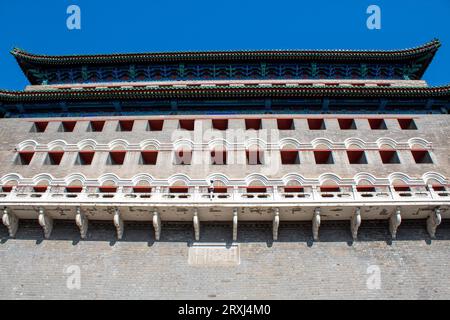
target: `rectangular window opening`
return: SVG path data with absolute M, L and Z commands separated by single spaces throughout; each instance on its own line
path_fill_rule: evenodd
M 394 190 L 397 192 L 410 192 L 411 190 L 412 189 L 408 186 L 394 186 Z
M 6 193 L 10 193 L 12 191 L 13 187 L 14 186 L 2 186 L 1 188 L 1 192 Z
M 261 130 L 262 128 L 262 120 L 260 119 L 245 119 L 245 122 L 246 130 Z
M 126 154 L 126 151 L 113 151 L 109 152 L 109 155 L 107 163 L 109 165 L 123 165 L 124 163 L 125 158 Z
M 148 186 L 136 186 L 134 187 L 133 188 L 133 192 L 136 193 L 152 193 L 152 187 Z
M 281 152 L 280 150 L 282 164 L 284 165 L 295 164 L 300 164 L 300 160 L 299 153 L 297 150 L 282 150 Z
M 62 151 L 51 151 L 50 153 L 49 151 L 45 161 L 46 166 L 47 165 L 60 165 L 64 152 Z
M 380 150 L 379 152 L 383 164 L 400 164 L 400 160 L 396 151 L 392 150 Z
M 426 150 L 412 150 L 411 152 L 414 159 L 417 164 L 432 164 L 433 162 L 430 153 Z
M 308 125 L 310 130 L 324 130 L 326 129 L 324 119 L 307 119 Z
M 340 187 L 336 186 L 321 186 L 320 189 L 321 192 L 340 192 Z
M 83 187 L 81 186 L 69 186 L 65 188 L 66 193 L 81 193 L 83 189 Z
M 33 188 L 34 192 L 39 193 L 45 193 L 47 191 L 48 187 L 49 186 L 34 186 Z
M 387 128 L 386 124 L 384 119 L 380 119 L 376 118 L 377 119 L 368 119 L 369 125 L 372 130 L 386 130 Z
M 334 164 L 334 160 L 333 157 L 332 152 L 327 150 L 328 151 L 322 150 L 324 151 L 314 151 L 314 155 L 316 164 Z
M 162 131 L 164 123 L 164 120 L 149 120 L 148 123 L 148 131 Z
M 32 127 L 31 132 L 36 132 L 41 133 L 45 132 L 46 129 L 49 123 L 49 122 L 40 121 L 38 122 L 34 122 Z
M 246 189 L 247 193 L 267 193 L 267 187 L 251 186 L 252 187 L 247 187 Z
M 21 165 L 29 165 L 35 153 L 34 152 L 22 151 L 23 152 L 19 152 L 18 155 L 16 159 L 16 164 Z
M 218 187 L 216 187 L 208 188 L 208 191 L 211 192 L 221 194 L 228 193 L 228 187 L 222 186 Z
M 365 153 L 363 150 L 350 150 L 352 151 L 347 151 L 347 154 L 349 161 L 350 164 L 366 164 L 368 163 L 367 160 Z
M 299 186 L 291 186 L 287 187 L 284 187 L 284 192 L 287 193 L 302 193 L 304 192 L 304 188 Z
M 213 129 L 218 130 L 219 130 L 223 131 L 228 129 L 228 119 L 213 119 L 212 121 L 212 125 Z
M 278 130 L 293 130 L 295 129 L 294 124 L 294 120 L 292 119 L 277 119 Z
M 89 128 L 88 126 L 88 131 L 93 132 L 102 132 L 105 124 L 105 121 L 90 121 Z
M 95 153 L 94 151 L 80 151 L 78 154 L 78 156 L 76 162 L 77 165 L 91 165 L 94 157 Z
M 157 161 L 158 153 L 157 151 L 142 151 L 141 153 L 140 164 L 147 165 L 156 165 Z
M 98 188 L 99 193 L 113 193 L 117 192 L 117 187 L 115 186 L 103 186 Z
M 121 120 L 119 121 L 118 130 L 116 131 L 127 132 L 131 132 L 133 129 L 134 124 L 134 120 Z
M 343 119 L 338 119 L 339 126 L 341 130 L 356 130 L 356 124 L 354 119 L 342 118 Z
M 73 132 L 77 122 L 75 121 L 64 121 L 61 123 L 60 132 Z
M 376 188 L 372 186 L 357 186 L 356 188 L 358 192 L 376 192 Z
M 414 120 L 411 118 L 407 118 L 409 119 L 398 119 L 398 122 L 402 130 L 417 130 L 417 127 Z
M 194 131 L 195 125 L 195 120 L 191 119 L 188 119 L 184 120 L 179 120 L 179 129 L 190 131 Z
M 169 190 L 170 193 L 180 194 L 180 193 L 184 194 L 188 193 L 189 189 L 188 187 L 184 187 L 178 186 L 176 187 L 170 187 Z

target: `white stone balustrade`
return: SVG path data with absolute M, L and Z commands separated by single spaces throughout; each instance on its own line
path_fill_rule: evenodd
M 267 187 L 267 192 L 257 193 L 246 192 L 241 189 L 229 189 L 229 193 L 207 193 L 200 189 L 190 188 L 189 193 L 171 193 L 166 190 L 157 190 L 151 193 L 135 193 L 130 189 L 126 191 L 119 188 L 116 193 L 101 193 L 95 188 L 85 188 L 79 193 L 70 193 L 64 192 L 64 188 L 49 188 L 43 193 L 34 192 L 32 188 L 15 188 L 10 192 L 0 193 L 0 204 L 60 203 L 74 204 L 81 203 L 109 203 L 113 202 L 128 203 L 178 203 L 182 204 L 209 203 L 255 203 L 259 204 L 270 203 L 350 203 L 407 202 L 420 202 L 435 203 L 450 202 L 450 191 L 423 190 L 417 191 L 396 191 L 391 188 L 387 187 L 380 191 L 368 192 L 359 192 L 350 188 L 346 191 L 332 192 L 322 192 L 317 188 L 305 187 L 305 192 L 275 192 L 274 188 Z

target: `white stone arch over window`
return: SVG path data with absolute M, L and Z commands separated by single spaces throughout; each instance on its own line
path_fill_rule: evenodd
M 7 183 L 12 181 L 18 184 L 19 184 L 22 182 L 23 178 L 20 174 L 15 173 L 11 173 L 4 176 L 0 179 L 0 183 L 3 185 L 5 185 Z
M 35 150 L 39 144 L 38 143 L 37 141 L 33 140 L 28 140 L 24 141 L 19 144 L 18 143 L 17 150 L 20 151 L 35 151 Z
M 367 143 L 363 140 L 359 138 L 351 137 L 353 138 L 349 138 L 344 141 L 345 147 L 347 149 L 355 148 L 355 147 L 359 149 L 364 149 L 367 147 Z
M 158 140 L 154 139 L 146 139 L 148 140 L 143 140 L 139 145 L 141 150 L 153 150 L 157 151 L 161 149 L 161 144 Z
M 116 174 L 110 173 L 109 173 L 101 175 L 98 179 L 98 183 L 101 187 L 102 186 L 106 183 L 104 182 L 112 181 L 117 186 L 120 184 L 121 180 Z
M 287 186 L 294 182 L 297 183 L 299 184 L 297 185 L 304 185 L 308 184 L 308 181 L 303 176 L 298 174 L 292 173 L 293 174 L 289 174 L 285 175 L 282 179 L 283 183 L 283 185 Z M 310 183 L 312 182 L 310 181 L 309 181 Z
M 287 149 L 300 149 L 301 147 L 301 143 L 298 139 L 294 138 L 284 138 L 280 140 L 278 144 L 280 150 Z
M 429 182 L 435 181 L 439 183 L 440 184 L 444 185 L 448 184 L 448 179 L 444 176 L 438 173 L 434 172 L 428 172 L 424 174 L 423 173 L 422 178 L 425 184 L 433 184 Z
M 137 175 L 136 175 L 131 179 L 133 187 L 134 186 L 139 186 L 140 183 L 144 182 L 151 186 L 153 185 L 155 180 L 151 175 L 147 174 L 139 174 Z
M 208 142 L 208 147 L 210 151 L 217 149 L 220 149 L 229 150 L 233 149 L 233 145 L 228 142 L 227 140 L 223 139 L 215 139 Z
M 215 186 L 217 182 L 218 183 L 219 183 L 223 186 L 230 186 L 230 180 L 226 175 L 219 173 L 216 173 L 208 175 L 206 182 L 207 182 L 207 185 L 210 185 L 211 180 Z
M 390 138 L 379 138 L 376 142 L 377 145 L 379 149 L 383 149 L 387 146 L 392 149 L 396 149 L 398 144 L 399 143 L 395 140 Z
M 393 172 L 395 173 L 391 173 L 388 177 L 390 184 L 393 185 L 399 182 L 401 182 L 401 184 L 410 185 L 418 185 L 423 184 L 423 180 L 421 179 L 414 179 L 410 177 L 406 174 L 401 172 Z
M 182 139 L 175 141 L 173 144 L 173 149 L 176 150 L 184 149 L 187 150 L 193 150 L 194 148 L 194 143 L 192 140 L 186 139 Z
M 366 185 L 368 183 L 367 182 L 372 185 L 382 184 L 379 182 L 381 182 L 380 179 L 378 179 L 373 175 L 369 173 L 363 172 L 360 173 L 356 174 L 353 179 L 356 185 L 360 185 L 362 184 Z M 390 181 L 386 180 L 388 181 L 384 181 L 385 183 Z
M 192 181 L 190 177 L 184 174 L 176 174 L 169 177 L 167 181 L 169 186 L 176 186 L 182 183 L 186 186 L 192 185 L 191 184 Z
M 47 144 L 47 147 L 49 151 L 65 151 L 68 145 L 68 143 L 64 140 L 55 140 Z
M 432 147 L 432 143 L 427 141 L 427 140 L 420 138 L 416 137 L 408 140 L 409 147 L 412 149 L 417 147 L 421 149 L 428 149 Z
M 69 186 L 73 185 L 76 181 L 81 182 L 82 187 L 83 186 L 86 185 L 87 179 L 83 174 L 77 173 L 76 174 L 72 174 L 64 178 L 64 181 L 65 185 Z
M 43 173 L 43 174 L 36 175 L 33 179 L 32 177 L 32 183 L 35 185 L 52 185 L 54 180 L 55 180 L 53 176 L 52 175 L 47 173 Z
M 320 149 L 321 146 L 325 146 L 328 149 L 333 149 L 334 145 L 334 143 L 330 140 L 326 138 L 315 138 L 311 143 L 313 149 Z
M 130 146 L 129 142 L 123 139 L 118 139 L 111 141 L 108 145 L 109 150 L 128 150 Z
M 98 146 L 98 144 L 95 140 L 91 139 L 86 139 L 77 143 L 77 149 L 81 151 L 86 150 L 84 151 L 89 150 L 89 151 L 96 150 Z
M 340 185 L 344 184 L 344 180 L 340 177 L 337 175 L 333 173 L 323 173 L 325 174 L 321 174 L 318 179 L 319 185 L 325 185 L 325 183 L 329 183 L 332 182 L 336 184 L 336 185 Z
M 267 148 L 267 142 L 259 138 L 252 138 L 245 141 L 245 147 L 246 149 L 255 148 L 266 150 Z
M 265 176 L 264 175 L 255 173 L 250 175 L 245 178 L 245 182 L 247 186 L 251 186 L 260 185 L 269 186 L 271 185 L 269 179 Z

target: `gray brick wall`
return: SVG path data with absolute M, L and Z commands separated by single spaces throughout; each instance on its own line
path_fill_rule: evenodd
M 326 221 L 320 229 L 320 242 L 312 242 L 310 223 L 281 224 L 279 241 L 272 243 L 270 226 L 265 224 L 241 224 L 239 230 L 240 266 L 188 266 L 188 250 L 194 239 L 191 225 L 164 225 L 161 242 L 154 242 L 150 224 L 127 224 L 123 241 L 117 242 L 112 223 L 91 223 L 87 241 L 80 241 L 78 231 L 74 223 L 57 221 L 51 240 L 43 240 L 42 231 L 36 221 L 22 221 L 16 239 L 9 239 L 4 227 L 0 227 L 0 299 L 97 299 L 127 298 L 146 299 L 315 299 L 320 298 L 355 299 L 450 299 L 450 221 L 444 220 L 438 231 L 436 240 L 429 240 L 423 221 L 405 222 L 399 229 L 398 240 L 390 242 L 386 222 L 364 222 L 360 230 L 360 241 L 353 243 L 347 223 Z M 218 242 L 231 243 L 231 224 L 204 224 L 202 228 L 202 243 Z M 69 290 L 66 285 L 69 274 L 65 273 L 67 266 L 78 265 L 81 271 L 81 289 Z M 367 269 L 371 265 L 377 265 L 381 272 L 381 290 L 367 290 L 366 282 L 368 278 Z

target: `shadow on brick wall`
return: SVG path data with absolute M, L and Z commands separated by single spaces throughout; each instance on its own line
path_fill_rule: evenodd
M 112 246 L 119 242 L 116 238 L 116 230 L 112 223 L 95 221 L 89 221 L 88 239 L 82 240 L 75 222 L 55 220 L 52 234 L 49 240 L 44 239 L 42 229 L 36 220 L 21 220 L 15 240 L 35 240 L 37 244 L 47 241 L 72 241 L 73 245 L 77 245 L 81 241 L 107 241 Z M 407 220 L 402 222 L 395 241 L 424 241 L 430 245 L 433 241 L 450 240 L 450 220 L 443 220 L 436 234 L 436 239 L 431 239 L 427 233 L 425 220 Z M 269 248 L 273 244 L 272 235 L 272 226 L 270 222 L 240 222 L 238 229 L 238 243 L 265 242 Z M 311 222 L 281 222 L 279 230 L 279 238 L 276 242 L 302 242 L 310 246 L 314 245 L 311 228 Z M 350 223 L 346 221 L 322 221 L 319 234 L 320 238 L 319 242 L 346 242 L 350 247 L 353 243 L 350 231 Z M 199 242 L 232 244 L 232 223 L 208 223 L 201 223 L 201 238 Z M 163 223 L 160 242 L 185 242 L 189 247 L 194 241 L 194 237 L 192 224 L 186 223 Z M 363 221 L 358 234 L 358 241 L 383 241 L 391 245 L 392 241 L 389 231 L 388 221 Z M 155 242 L 152 223 L 148 222 L 126 222 L 122 242 L 146 242 L 150 248 Z M 0 245 L 7 242 L 9 238 L 6 228 L 0 225 Z

